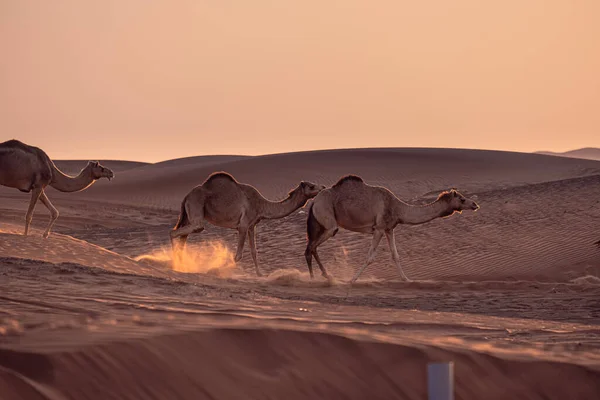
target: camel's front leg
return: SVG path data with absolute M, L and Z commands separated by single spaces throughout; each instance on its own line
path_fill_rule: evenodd
M 234 259 L 236 263 L 242 260 L 243 250 L 245 240 L 248 233 L 248 227 L 244 225 L 240 225 L 238 228 L 238 245 L 235 257 Z
M 58 210 L 54 207 L 48 198 L 43 190 L 42 191 L 40 196 L 40 200 L 46 207 L 51 213 L 51 218 L 48 226 L 46 230 L 43 235 L 44 238 L 48 238 L 50 231 L 52 228 L 59 215 L 59 214 Z
M 377 247 L 379 244 L 383 235 L 383 232 L 379 230 L 375 230 L 372 240 L 371 246 L 369 250 L 367 259 L 364 265 L 360 268 L 352 279 L 350 283 L 354 283 L 358 278 L 363 271 L 368 265 L 372 263 L 375 257 Z
M 32 219 L 35 206 L 42 192 L 42 188 L 34 188 L 33 190 L 32 188 L 31 198 L 28 210 L 26 214 L 25 228 L 24 235 L 27 236 L 29 231 L 29 229 Z
M 400 264 L 400 260 L 395 241 L 394 230 L 389 230 L 391 231 L 386 231 L 386 236 L 388 240 L 390 250 L 392 258 L 401 276 L 402 280 L 407 281 L 405 282 L 410 282 L 410 278 L 409 280 L 404 273 L 402 268 Z
M 257 276 L 262 276 L 262 274 L 259 269 L 257 258 L 257 253 L 255 237 L 255 226 L 251 226 L 248 230 L 248 237 L 251 253 L 255 266 L 255 268 Z

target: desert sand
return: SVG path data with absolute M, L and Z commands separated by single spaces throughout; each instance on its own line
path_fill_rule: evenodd
M 102 162 L 117 173 L 113 182 L 100 181 L 84 192 L 66 194 L 49 188 L 46 192 L 61 214 L 49 239 L 40 237 L 50 215 L 38 204 L 30 237 L 21 236 L 29 195 L 0 187 L 0 399 L 337 399 L 426 399 L 426 363 L 434 361 L 454 361 L 457 399 L 591 399 L 600 397 L 600 249 L 593 244 L 600 239 L 600 161 L 546 155 L 457 149 L 350 149 L 248 157 L 231 155 L 189 158 L 156 163 Z M 347 282 L 366 256 L 371 237 L 342 230 L 320 248 L 321 258 L 334 278 L 310 280 L 304 258 L 306 208 L 282 220 L 264 221 L 257 228 L 259 258 L 265 277 L 256 277 L 247 245 L 241 263 L 233 263 L 237 232 L 210 226 L 201 234 L 191 236 L 184 260 L 173 267 L 168 232 L 176 223 L 182 196 L 216 170 L 229 172 L 242 182 L 252 184 L 268 198 L 280 199 L 302 179 L 331 186 L 341 175 L 358 174 L 369 184 L 384 185 L 413 205 L 432 201 L 440 191 L 453 187 L 477 200 L 482 209 L 416 226 L 398 226 L 395 234 L 404 270 L 413 283 L 400 282 L 384 240 L 375 261 L 352 287 Z M 57 162 L 66 172 L 76 173 L 86 162 Z

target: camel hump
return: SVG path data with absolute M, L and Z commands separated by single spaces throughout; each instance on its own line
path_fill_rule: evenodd
M 344 184 L 345 183 L 351 182 L 364 183 L 364 180 L 360 177 L 356 175 L 348 175 L 339 179 L 333 186 L 334 187 L 338 187 Z
M 225 172 L 214 172 L 207 178 L 203 184 L 203 185 L 212 183 L 212 182 L 220 180 L 224 180 L 229 181 L 234 183 L 238 183 L 236 179 L 230 174 Z
M 26 144 L 20 141 L 15 139 L 11 139 L 0 144 L 0 150 L 2 150 L 14 153 L 15 152 L 19 152 L 32 155 L 38 159 L 42 163 L 46 163 L 51 162 L 49 158 L 46 153 L 39 148 L 32 146 Z
M 3 146 L 10 147 L 15 147 L 21 145 L 22 147 L 23 143 L 20 141 L 15 139 L 11 139 L 0 144 Z
M 2 143 L 0 143 L 0 147 L 7 148 L 25 150 L 23 151 L 31 152 L 31 148 L 27 145 L 20 141 L 15 139 L 11 139 Z

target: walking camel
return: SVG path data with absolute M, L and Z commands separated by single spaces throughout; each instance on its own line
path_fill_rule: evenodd
M 261 276 L 257 259 L 257 253 L 255 239 L 255 226 L 263 219 L 279 219 L 289 215 L 306 204 L 309 199 L 315 197 L 325 186 L 302 181 L 296 188 L 292 190 L 284 200 L 277 202 L 270 201 L 263 197 L 255 187 L 236 181 L 234 177 L 224 172 L 218 172 L 210 175 L 203 184 L 192 189 L 186 196 L 181 205 L 181 211 L 178 222 L 170 234 L 174 255 L 184 248 L 188 235 L 202 232 L 205 228 L 205 222 L 221 227 L 238 230 L 238 245 L 235 257 L 236 263 L 242 259 L 244 242 L 247 235 L 257 275 Z
M 305 255 L 311 278 L 313 277 L 312 262 L 313 255 L 323 275 L 328 278 L 328 274 L 317 253 L 317 247 L 336 234 L 339 227 L 356 232 L 373 234 L 372 241 L 366 261 L 353 277 L 351 283 L 355 282 L 363 271 L 374 259 L 377 247 L 383 235 L 387 237 L 392 258 L 403 280 L 409 281 L 402 269 L 394 237 L 394 228 L 399 224 L 422 224 L 439 217 L 447 217 L 456 212 L 460 213 L 464 210 L 477 210 L 479 207 L 476 202 L 465 197 L 455 190 L 442 192 L 435 202 L 422 206 L 412 206 L 402 201 L 386 188 L 368 185 L 358 176 L 350 175 L 340 179 L 333 187 L 321 191 L 315 198 L 308 212 L 307 227 L 307 235 L 308 241 Z
M 17 140 L 10 140 L 0 144 L 0 185 L 15 188 L 26 193 L 31 193 L 31 199 L 26 215 L 24 235 L 28 235 L 34 209 L 38 199 L 47 207 L 51 214 L 51 219 L 43 235 L 44 239 L 48 237 L 52 227 L 59 215 L 58 211 L 52 204 L 45 193 L 45 189 L 48 185 L 62 192 L 74 192 L 84 190 L 90 186 L 97 180 L 104 177 L 110 180 L 114 177 L 114 173 L 109 169 L 104 167 L 97 162 L 90 161 L 84 169 L 75 177 L 68 176 L 59 170 L 45 152 L 39 148 L 27 145 Z

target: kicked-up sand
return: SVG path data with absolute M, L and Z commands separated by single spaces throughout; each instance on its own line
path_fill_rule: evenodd
M 255 157 L 229 156 L 198 157 L 153 164 L 114 163 L 117 174 L 113 182 L 100 182 L 82 193 L 64 194 L 48 188 L 47 193 L 61 214 L 49 239 L 40 237 L 50 216 L 41 204 L 36 209 L 31 237 L 21 236 L 29 195 L 0 187 L 0 399 L 316 399 L 426 399 L 426 363 L 434 361 L 454 361 L 456 399 L 591 399 L 600 397 L 600 249 L 593 244 L 600 238 L 600 162 L 532 154 L 442 149 L 371 149 L 296 153 Z M 417 226 L 397 226 L 396 239 L 404 270 L 414 282 L 400 282 L 384 241 L 376 258 L 353 287 L 346 283 L 365 259 L 371 236 L 342 231 L 320 247 L 320 255 L 334 278 L 310 280 L 303 254 L 306 243 L 305 208 L 282 220 L 262 221 L 256 230 L 259 258 L 265 277 L 256 278 L 248 248 L 238 266 L 233 260 L 237 233 L 208 225 L 204 233 L 191 236 L 185 256 L 173 265 L 168 232 L 176 224 L 181 198 L 213 171 L 228 171 L 242 182 L 252 184 L 270 199 L 280 199 L 302 179 L 330 186 L 343 174 L 360 174 L 367 183 L 384 185 L 412 204 L 432 201 L 440 190 L 455 187 L 478 202 L 482 209 Z

